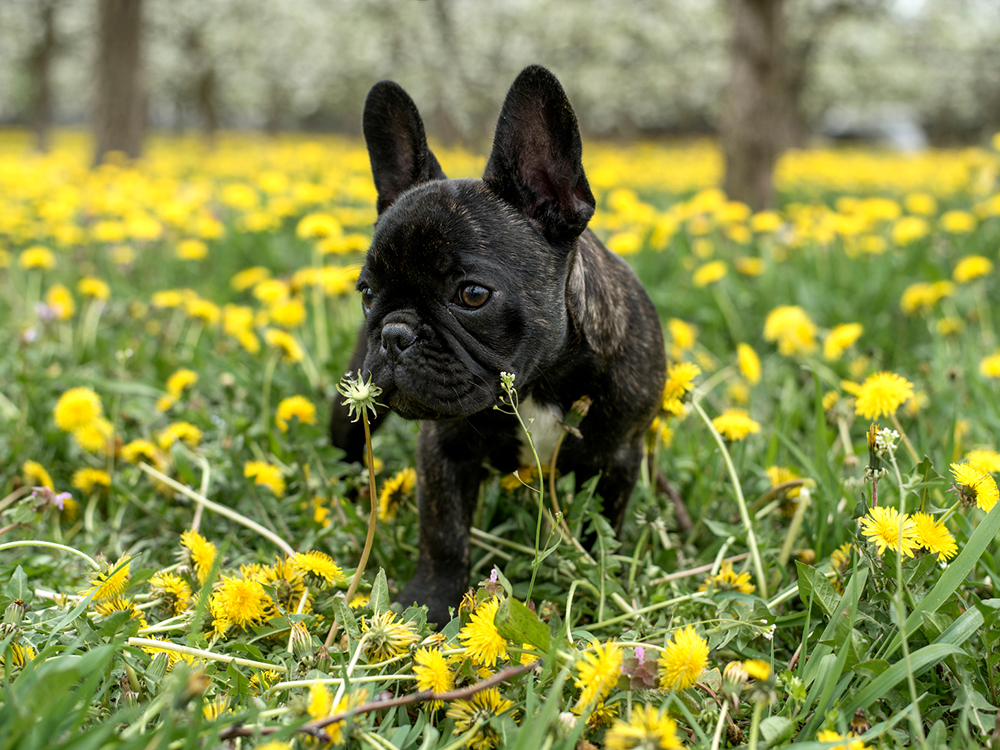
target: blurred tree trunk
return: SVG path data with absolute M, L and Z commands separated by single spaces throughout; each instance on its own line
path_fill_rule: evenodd
M 142 72 L 142 0 L 98 0 L 98 23 L 99 31 L 96 82 L 97 86 L 94 119 L 95 151 L 94 164 L 100 164 L 109 151 L 121 151 L 131 158 L 141 156 L 142 138 L 145 122 L 145 101 Z
M 782 91 L 783 81 L 784 33 L 783 0 L 730 0 L 732 23 L 730 42 L 731 67 L 730 76 L 721 123 L 721 136 L 726 167 L 723 187 L 730 199 L 745 202 L 754 210 L 761 210 L 770 205 L 773 197 L 773 171 L 783 138 L 783 113 L 787 107 Z
M 217 77 L 214 62 L 206 46 L 201 29 L 189 29 L 185 41 L 185 51 L 189 59 L 193 60 L 197 71 L 193 86 L 193 99 L 202 124 L 203 132 L 209 147 L 214 147 L 216 134 L 219 126 Z
M 35 138 L 35 146 L 38 151 L 45 152 L 49 151 L 52 111 L 51 64 L 57 48 L 55 25 L 55 0 L 40 0 L 38 7 L 38 17 L 41 27 L 41 36 L 32 49 L 30 54 L 29 65 L 32 88 L 31 123 Z

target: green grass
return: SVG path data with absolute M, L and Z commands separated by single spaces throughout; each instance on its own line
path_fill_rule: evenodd
M 892 221 L 870 223 L 864 234 L 889 241 L 883 254 L 854 253 L 851 239 L 759 233 L 747 245 L 731 241 L 719 223 L 699 237 L 684 222 L 662 249 L 647 243 L 655 221 L 692 198 L 642 193 L 653 217 L 618 217 L 643 238 L 643 249 L 628 257 L 663 317 L 670 355 L 701 366 L 684 416 L 663 417 L 673 439 L 654 450 L 654 475 L 644 471 L 618 539 L 599 513 L 593 489 L 561 476 L 555 485 L 568 527 L 578 539 L 592 526 L 598 540 L 588 555 L 563 538 L 546 517 L 536 551 L 537 491 L 493 473 L 480 489 L 471 581 L 480 602 L 497 593 L 506 601 L 496 622 L 508 656 L 484 672 L 462 652 L 458 633 L 470 623 L 465 611 L 435 636 L 415 608 L 388 619 L 389 600 L 414 571 L 418 522 L 412 491 L 403 493 L 395 519 L 379 523 L 362 587 L 370 601 L 353 610 L 342 597 L 361 555 L 368 524 L 368 473 L 328 444 L 325 424 L 361 318 L 355 293 L 299 289 L 308 316 L 293 332 L 307 353 L 302 363 L 288 362 L 262 340 L 260 353 L 249 352 L 231 335 L 180 310 L 150 307 L 153 292 L 184 287 L 215 303 L 267 307 L 228 282 L 240 270 L 260 264 L 285 279 L 314 262 L 313 242 L 295 234 L 304 213 L 367 206 L 360 196 L 341 195 L 312 208 L 299 205 L 268 232 L 241 232 L 242 212 L 219 201 L 217 189 L 207 201 L 226 226 L 202 263 L 175 258 L 177 227 L 151 242 L 128 241 L 136 256 L 128 265 L 114 261 L 113 242 L 86 241 L 59 250 L 55 271 L 23 270 L 19 253 L 46 236 L 43 217 L 28 229 L 0 224 L 0 419 L 0 654 L 0 748 L 104 748 L 257 747 L 270 740 L 315 748 L 315 718 L 364 704 L 346 725 L 334 725 L 349 747 L 441 749 L 464 746 L 571 748 L 584 738 L 600 746 L 633 748 L 571 713 L 589 674 L 582 656 L 596 644 L 620 643 L 626 670 L 611 673 L 604 701 L 624 721 L 645 704 L 659 711 L 658 731 L 673 721 L 685 747 L 823 745 L 821 732 L 858 730 L 867 746 L 950 748 L 985 745 L 993 731 L 1000 692 L 996 543 L 1000 513 L 961 506 L 946 518 L 958 552 L 947 564 L 924 551 L 901 559 L 890 549 L 880 556 L 856 523 L 871 503 L 866 429 L 844 384 L 886 369 L 911 381 L 917 397 L 878 422 L 904 431 L 917 456 L 898 441 L 878 482 L 879 506 L 941 512 L 959 500 L 948 468 L 974 448 L 998 448 L 998 380 L 980 373 L 980 362 L 997 350 L 996 270 L 965 284 L 921 314 L 905 314 L 899 301 L 910 284 L 950 279 L 959 258 L 979 254 L 997 262 L 1000 218 L 985 212 L 970 234 L 948 233 L 930 216 L 928 235 L 900 248 L 891 243 Z M 510 709 L 475 729 L 420 700 L 385 708 L 365 701 L 414 694 L 414 650 L 443 644 L 466 701 L 489 694 L 474 687 L 520 659 L 527 643 L 541 663 L 496 685 Z M 259 590 L 275 607 L 218 635 L 212 601 L 227 581 L 252 581 L 283 556 L 282 547 L 327 552 L 345 572 L 334 584 L 273 570 Z M 118 444 L 112 452 L 88 452 L 56 425 L 53 408 L 67 389 L 83 386 L 97 392 Z M 690 623 L 709 648 L 706 669 L 690 688 L 661 690 L 655 658 Z M 373 436 L 377 492 L 399 471 L 414 466 L 416 426 L 395 418 Z M 778 305 L 800 305 L 817 327 L 815 350 L 784 357 L 763 334 L 768 315 Z M 183 419 L 202 431 L 196 447 L 177 442 L 144 460 L 187 489 L 180 493 L 126 458 L 123 447 Z M 85 556 L 113 565 L 125 554 L 131 561 L 119 604 L 102 614 L 90 596 L 95 571 Z M 63 509 L 25 492 L 25 461 L 37 461 L 74 500 Z M 721 439 L 710 421 L 732 405 L 747 409 L 761 430 L 735 442 Z M 179 540 L 198 515 L 200 533 L 219 550 L 201 581 Z M 45 320 L 35 305 L 56 281 L 74 290 L 77 312 L 67 320 Z M 192 601 L 177 617 L 149 580 L 168 569 L 192 586 Z M 834 361 L 823 359 L 823 336 L 834 326 L 853 321 L 865 326 L 859 340 Z M 316 405 L 315 423 L 276 427 L 275 407 L 295 394 Z M 170 665 L 131 640 L 153 635 L 202 654 Z M 167 412 L 156 408 L 169 376 L 184 367 L 199 376 Z M 109 282 L 112 294 L 97 316 L 75 285 L 91 274 Z M 748 594 L 721 583 L 698 588 L 729 559 L 756 588 Z M 747 383 L 735 362 L 739 343 L 750 344 L 763 361 L 761 382 Z M 286 486 L 280 493 L 243 475 L 248 460 L 275 465 Z M 111 487 L 85 492 L 71 487 L 73 472 L 86 467 L 108 471 Z M 784 466 L 806 481 L 801 496 L 774 490 L 766 469 Z M 691 284 L 692 272 L 709 258 L 727 262 L 726 277 L 703 288 Z M 666 323 L 674 317 L 698 327 L 694 346 L 676 352 Z M 767 661 L 772 677 L 740 682 L 728 663 Z M 733 262 L 748 255 L 765 259 L 760 276 L 737 274 Z M 693 521 L 686 529 L 656 475 L 665 478 Z M 961 193 L 941 199 L 950 208 L 970 209 L 984 197 Z M 328 267 L 361 262 L 358 252 L 324 256 Z M 849 542 L 855 546 L 839 570 L 830 555 Z M 80 209 L 73 219 L 90 232 L 96 215 Z M 237 178 L 222 168 L 208 173 L 218 186 Z M 30 196 L 10 202 L 36 211 L 45 200 Z M 233 511 L 196 510 L 199 496 Z M 812 200 L 832 207 L 839 195 L 830 192 Z M 827 409 L 820 402 L 832 391 L 840 398 Z M 291 625 L 305 629 L 291 649 Z M 362 180 L 364 163 L 344 172 Z M 297 611 L 305 584 L 310 606 Z M 943 333 L 941 318 L 962 323 Z M 530 608 L 523 607 L 535 566 Z

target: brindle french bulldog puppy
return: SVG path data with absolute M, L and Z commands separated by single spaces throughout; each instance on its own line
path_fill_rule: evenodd
M 528 462 L 522 432 L 514 416 L 493 409 L 502 399 L 500 372 L 514 373 L 522 416 L 533 418 L 532 432 L 543 463 L 549 461 L 562 419 L 574 401 L 587 394 L 594 402 L 581 427 L 582 437 L 567 435 L 557 457 L 560 472 L 575 472 L 578 483 L 600 473 L 598 488 L 606 517 L 619 529 L 641 465 L 643 437 L 657 411 L 665 378 L 664 346 L 656 310 L 633 272 L 586 228 L 596 205 L 581 163 L 582 145 L 575 115 L 559 82 L 548 70 L 532 65 L 516 77 L 498 120 L 492 152 L 482 179 L 447 179 L 426 143 L 422 121 L 412 99 L 394 81 L 376 83 L 366 99 L 363 126 L 378 195 L 374 238 L 358 282 L 366 319 L 349 371 L 360 369 L 382 389 L 381 401 L 406 419 L 421 420 L 417 455 L 420 551 L 414 576 L 397 598 L 402 604 L 427 604 L 428 620 L 444 626 L 466 587 L 470 564 L 469 530 L 485 462 L 507 473 Z M 338 402 L 331 421 L 332 442 L 360 460 L 364 434 Z

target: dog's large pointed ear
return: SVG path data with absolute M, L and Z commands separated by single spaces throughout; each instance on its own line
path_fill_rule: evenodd
M 537 225 L 549 242 L 556 244 L 571 242 L 582 233 L 593 214 L 596 202 L 582 167 L 582 143 L 576 118 L 562 86 L 551 72 L 539 66 L 530 66 L 520 73 L 508 92 L 498 122 L 492 151 L 483 178 L 495 193 L 522 212 Z
M 378 193 L 377 210 L 380 215 L 405 191 L 416 184 L 446 177 L 437 160 L 427 145 L 423 124 L 416 106 L 408 94 L 394 81 L 381 81 L 373 86 L 366 99 L 363 117 L 363 130 L 369 154 L 375 185 Z

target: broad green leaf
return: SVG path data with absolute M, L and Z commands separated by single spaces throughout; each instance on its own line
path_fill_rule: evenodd
M 354 614 L 344 596 L 336 596 L 331 599 L 335 617 L 351 639 L 358 640 L 361 636 L 361 632 Z
M 494 622 L 500 635 L 516 644 L 529 643 L 543 653 L 547 653 L 551 643 L 551 635 L 548 627 L 538 616 L 522 603 L 514 598 L 508 597 L 501 602 L 497 611 Z
M 826 576 L 819 573 L 812 567 L 796 560 L 796 565 L 799 575 L 799 591 L 800 599 L 808 606 L 810 593 L 814 594 L 814 602 L 818 604 L 827 617 L 833 617 L 839 613 L 841 597 L 836 591 Z
M 906 678 L 907 674 L 907 662 L 901 659 L 850 698 L 842 709 L 843 715 L 850 716 L 859 708 L 868 708 L 872 702 L 878 699 Z M 915 676 L 951 655 L 962 653 L 962 649 L 949 644 L 931 644 L 912 653 L 909 661 Z
M 874 679 L 878 677 L 883 673 L 891 666 L 886 660 L 876 659 L 863 662 L 858 664 L 853 667 L 853 671 L 861 675 Z
M 370 603 L 373 611 L 373 615 L 377 617 L 390 608 L 391 601 L 389 596 L 386 575 L 384 569 L 380 568 L 373 585 L 370 595 Z
M 932 589 L 908 616 L 901 631 L 897 633 L 889 644 L 882 656 L 887 657 L 895 653 L 901 645 L 901 633 L 909 637 L 923 624 L 923 612 L 936 612 L 951 596 L 967 577 L 984 551 L 993 541 L 1000 529 L 1000 503 L 997 503 L 977 527 L 960 553 L 948 566 Z
M 768 747 L 772 747 L 790 737 L 794 728 L 794 724 L 789 718 L 780 716 L 770 716 L 762 721 L 760 725 L 761 736 Z
M 33 596 L 33 592 L 29 586 L 27 577 L 20 564 L 12 575 L 10 580 L 7 585 L 5 591 L 6 596 L 14 600 L 19 600 L 27 604 Z

